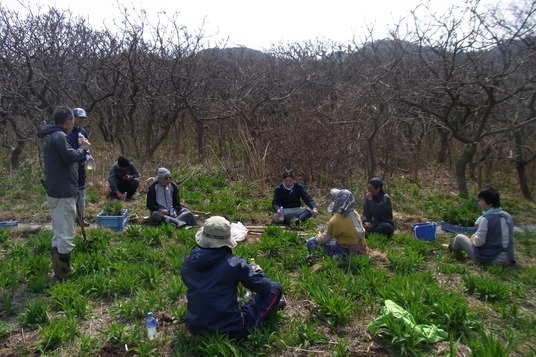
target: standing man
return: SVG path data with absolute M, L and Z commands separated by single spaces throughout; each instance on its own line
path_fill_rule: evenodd
M 89 139 L 89 136 L 86 130 L 83 126 L 87 120 L 87 116 L 85 110 L 81 108 L 73 108 L 74 124 L 73 131 L 69 134 L 74 150 L 78 149 L 80 146 L 80 141 L 82 137 Z M 84 225 L 89 227 L 89 223 L 85 221 L 85 206 L 86 192 L 85 188 L 86 178 L 86 171 L 85 164 L 86 160 L 90 155 L 88 151 L 87 154 L 83 159 L 79 161 L 78 172 L 78 189 L 77 208 Z
M 115 164 L 110 168 L 108 180 L 110 187 L 112 197 L 116 196 L 118 199 L 123 200 L 132 199 L 139 185 L 139 174 L 135 166 L 124 156 L 120 156 Z
M 45 179 L 44 183 L 46 190 L 48 204 L 51 212 L 53 236 L 51 254 L 55 278 L 61 281 L 71 269 L 71 253 L 74 247 L 73 243 L 75 232 L 74 228 L 76 216 L 76 201 L 78 193 L 78 163 L 85 158 L 87 151 L 91 145 L 87 139 L 80 140 L 80 148 L 74 150 L 72 142 L 68 135 L 72 132 L 74 125 L 74 118 L 71 109 L 65 106 L 58 106 L 54 112 L 52 118 L 55 124 L 49 124 L 42 127 L 36 135 L 40 138 L 47 137 L 44 146 Z

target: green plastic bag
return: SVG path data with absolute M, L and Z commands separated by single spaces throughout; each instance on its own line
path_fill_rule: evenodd
M 393 316 L 399 323 L 412 330 L 417 337 L 428 343 L 435 343 L 445 339 L 448 337 L 448 333 L 434 325 L 417 325 L 412 315 L 391 300 L 385 300 L 385 306 L 382 311 L 382 315 L 377 318 L 368 324 L 368 329 L 371 334 L 376 335 L 381 332 L 388 332 L 387 316 Z

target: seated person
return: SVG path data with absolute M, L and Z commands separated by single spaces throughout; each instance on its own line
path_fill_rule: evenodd
M 515 263 L 514 250 L 513 225 L 513 220 L 510 214 L 500 208 L 500 193 L 490 186 L 479 192 L 478 196 L 479 200 L 479 206 L 483 213 L 483 215 L 477 219 L 476 223 L 478 227 L 477 232 L 470 238 L 462 234 L 456 235 L 448 248 L 457 251 L 464 250 L 469 258 L 480 264 L 507 265 Z
M 283 291 L 281 285 L 268 279 L 259 265 L 252 266 L 244 259 L 233 254 L 232 249 L 238 244 L 232 239 L 230 223 L 224 217 L 214 216 L 207 219 L 203 226 L 196 234 L 197 245 L 184 260 L 181 270 L 181 277 L 187 288 L 187 310 L 184 321 L 191 333 L 195 335 L 218 332 L 227 334 L 231 338 L 241 339 L 247 337 L 251 329 L 265 321 L 270 314 L 284 307 L 285 302 L 282 298 Z M 239 283 L 256 294 L 244 305 L 240 307 L 238 302 L 237 289 Z
M 374 178 L 369 181 L 367 189 L 368 191 L 365 197 L 363 211 L 362 220 L 367 234 L 372 233 L 378 233 L 390 237 L 394 234 L 394 225 L 391 199 L 383 190 L 383 181 L 378 178 Z
M 295 177 L 292 171 L 288 170 L 282 174 L 282 183 L 275 187 L 273 196 L 272 205 L 274 212 L 274 222 L 287 224 L 293 222 L 300 223 L 311 217 L 317 217 L 318 213 L 316 204 L 304 187 L 296 181 Z M 307 207 L 301 207 L 301 202 L 302 200 Z
M 351 253 L 363 255 L 368 253 L 369 249 L 366 245 L 365 234 L 365 230 L 358 213 L 352 209 L 355 201 L 353 194 L 349 190 L 343 189 L 333 189 L 330 191 L 333 201 L 330 205 L 330 209 L 333 216 L 327 224 L 327 230 L 307 240 L 306 246 L 311 253 L 321 246 L 326 254 L 340 258 Z
M 151 211 L 150 221 L 154 224 L 158 225 L 164 223 L 170 223 L 179 228 L 187 226 L 197 226 L 196 220 L 192 212 L 180 204 L 177 185 L 172 180 L 170 171 L 164 167 L 158 169 L 156 180 L 148 189 L 146 204 L 147 208 Z
M 108 181 L 111 191 L 111 196 L 116 197 L 121 200 L 132 199 L 139 186 L 139 174 L 135 166 L 124 156 L 120 156 L 115 164 L 110 168 Z

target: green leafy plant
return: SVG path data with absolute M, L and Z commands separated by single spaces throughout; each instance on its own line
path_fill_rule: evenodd
M 64 283 L 54 285 L 48 290 L 52 301 L 59 308 L 69 315 L 73 315 L 82 318 L 86 316 L 87 312 L 87 307 L 88 297 L 83 294 L 82 286 L 72 280 Z
M 22 319 L 25 324 L 30 325 L 40 325 L 45 323 L 49 321 L 48 313 L 49 311 L 49 306 L 45 302 L 40 299 L 37 299 L 30 302 L 26 308 Z
M 304 349 L 308 349 L 312 346 L 319 344 L 323 344 L 328 342 L 326 336 L 317 330 L 319 327 L 317 323 L 311 322 L 307 322 L 302 324 L 298 324 L 296 327 L 296 331 L 299 339 L 300 347 Z
M 28 289 L 33 292 L 36 293 L 43 293 L 46 289 L 48 286 L 49 282 L 48 273 L 48 269 L 45 270 L 40 272 L 39 274 L 31 276 L 28 281 Z
M 5 244 L 3 243 L 7 242 L 10 237 L 10 235 L 9 231 L 4 229 L 0 229 L 0 244 Z
M 474 200 L 464 200 L 461 205 L 455 206 L 451 206 L 444 210 L 441 219 L 446 222 L 457 225 L 470 227 L 474 226 L 474 222 L 479 215 L 479 210 L 478 201 Z
M 481 334 L 477 334 L 467 341 L 468 346 L 472 349 L 472 356 L 479 357 L 509 357 L 515 345 L 515 337 L 511 330 L 506 331 L 505 341 L 487 330 L 484 330 Z
M 389 249 L 387 255 L 388 259 L 391 267 L 394 271 L 405 274 L 412 273 L 420 269 L 424 266 L 424 257 L 417 251 L 410 249 L 405 249 L 403 253 L 395 249 Z
M 105 216 L 119 216 L 121 215 L 124 208 L 122 202 L 113 200 L 115 201 L 110 201 L 103 206 L 102 212 L 101 214 Z
M 476 276 L 473 275 L 463 276 L 463 281 L 469 293 L 476 295 L 480 299 L 491 302 L 494 302 L 508 300 L 510 297 L 510 290 L 508 286 L 497 280 L 492 278 Z
M 54 319 L 50 321 L 50 324 L 39 327 L 39 348 L 42 352 L 46 352 L 54 350 L 58 348 L 63 344 L 74 339 L 78 331 L 78 325 L 76 319 L 72 317 L 63 317 L 65 318 Z
M 13 330 L 13 329 L 12 325 L 7 322 L 3 321 L 0 321 L 0 338 L 3 338 L 9 335 Z
M 112 323 L 104 330 L 100 330 L 101 334 L 105 337 L 107 341 L 114 343 L 124 344 L 131 341 L 131 337 L 129 337 L 131 334 L 131 327 L 124 324 Z

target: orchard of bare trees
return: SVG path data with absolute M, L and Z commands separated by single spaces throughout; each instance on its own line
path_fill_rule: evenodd
M 134 159 L 149 160 L 160 152 L 172 151 L 177 162 L 220 163 L 232 177 L 254 180 L 272 178 L 286 167 L 300 171 L 308 182 L 319 183 L 380 175 L 386 178 L 401 171 L 418 177 L 420 169 L 439 166 L 456 176 L 459 194 L 468 195 L 468 179 L 482 184 L 491 183 L 495 172 L 516 173 L 521 195 L 530 200 L 536 181 L 536 0 L 521 0 L 504 10 L 489 8 L 484 11 L 477 1 L 468 1 L 466 7 L 443 14 L 431 14 L 423 4 L 416 8 L 411 22 L 394 24 L 390 38 L 376 39 L 372 30 L 365 42 L 345 44 L 313 42 L 275 46 L 267 52 L 221 46 L 205 48 L 202 31 L 192 33 L 172 16 L 152 24 L 145 16 L 125 16 L 114 29 L 92 29 L 85 20 L 67 11 L 53 9 L 37 14 L 22 15 L 0 6 L 0 154 L 2 165 L 16 169 L 38 143 L 35 133 L 58 104 L 83 107 L 92 119 L 92 137 L 114 145 Z

